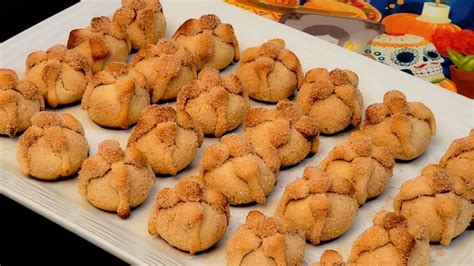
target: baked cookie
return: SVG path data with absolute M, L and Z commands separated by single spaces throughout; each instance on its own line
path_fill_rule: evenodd
M 214 14 L 202 15 L 199 19 L 190 19 L 186 21 L 177 29 L 172 38 L 192 52 L 197 70 L 201 70 L 205 67 L 209 67 L 221 70 L 225 68 L 233 62 L 239 61 L 240 55 L 239 44 L 235 35 L 232 25 L 224 23 Z
M 235 134 L 229 134 L 222 137 L 221 143 L 211 145 L 207 148 L 202 156 L 200 167 L 200 174 L 203 178 L 208 186 L 224 193 L 228 199 L 231 205 L 237 205 L 255 202 L 262 204 L 265 203 L 266 197 L 273 189 L 277 182 L 280 164 L 278 153 L 274 147 L 270 145 L 254 147 L 248 138 L 244 136 Z
M 226 196 L 219 191 L 208 188 L 200 177 L 191 176 L 179 181 L 175 188 L 164 188 L 156 195 L 156 203 L 152 210 L 151 216 L 148 225 L 148 230 L 151 235 L 157 235 L 164 239 L 167 243 L 183 251 L 187 251 L 191 254 L 205 250 L 209 248 L 219 241 L 224 235 L 229 223 L 230 216 L 229 205 Z
M 36 113 L 44 109 L 44 103 L 43 98 L 37 87 L 32 82 L 26 81 L 19 81 L 17 75 L 13 70 L 0 68 L 0 135 L 5 135 L 12 137 L 28 128 L 31 124 L 30 118 Z
M 240 225 L 228 241 L 226 249 L 227 266 L 264 265 L 303 265 L 304 250 L 306 245 L 304 237 L 300 230 L 293 224 L 285 219 L 268 217 L 256 210 L 248 212 L 245 224 Z
M 472 129 L 467 137 L 460 139 L 454 140 L 444 155 L 441 159 L 439 165 L 444 168 L 448 171 L 450 175 L 458 176 L 463 179 L 469 184 L 474 185 L 474 129 Z M 472 222 L 474 222 L 474 214 L 473 212 Z
M 426 232 L 421 229 L 415 230 L 407 226 L 407 219 L 403 216 L 392 212 L 380 211 L 375 216 L 373 222 L 373 226 L 364 231 L 354 242 L 350 256 L 348 260 L 348 265 L 398 265 L 417 266 L 430 265 L 430 250 L 428 238 Z
M 191 163 L 203 141 L 203 135 L 200 129 L 193 121 L 178 115 L 173 107 L 165 106 L 151 105 L 145 109 L 133 130 L 128 141 L 128 146 L 135 146 L 140 150 L 150 163 L 154 172 L 158 174 L 166 174 L 175 175 Z
M 328 134 L 333 134 L 342 131 L 351 125 L 357 127 L 360 123 L 363 104 L 363 99 L 358 87 L 358 76 L 353 72 L 349 70 L 334 69 L 330 72 L 323 68 L 315 68 L 306 73 L 304 82 L 299 91 L 296 102 L 303 112 L 316 123 L 321 133 Z
M 343 266 L 347 265 L 343 260 L 343 259 L 342 255 L 338 252 L 334 250 L 326 250 L 321 254 L 320 261 L 312 264 L 311 266 Z
M 474 185 L 474 129 L 472 129 L 467 137 L 460 139 L 454 140 L 440 161 L 440 166 L 446 168 L 451 175 L 459 176 L 470 182 Z
M 296 180 L 286 186 L 284 193 L 276 208 L 275 215 L 280 215 L 294 222 L 305 234 L 306 240 L 309 240 L 313 245 L 317 245 L 322 241 L 327 241 L 339 237 L 349 229 L 353 222 L 358 212 L 358 205 L 355 195 L 355 189 L 351 182 L 344 178 L 334 176 L 330 176 L 321 169 L 316 167 L 307 167 L 304 171 L 303 177 Z
M 155 177 L 150 165 L 142 154 L 136 147 L 132 147 L 122 150 L 119 143 L 114 140 L 105 140 L 100 143 L 97 154 L 85 160 L 79 173 L 78 184 L 80 194 L 84 197 L 94 206 L 100 209 L 111 212 L 116 212 L 119 217 L 124 219 L 129 217 L 131 208 L 134 208 L 142 204 L 146 199 L 155 181 Z
M 370 105 L 366 110 L 365 119 L 362 125 L 363 132 L 371 137 L 375 145 L 388 147 L 396 159 L 405 160 L 411 160 L 420 156 L 427 150 L 432 138 L 436 133 L 436 123 L 435 118 L 430 109 L 423 104 L 418 102 L 407 102 L 405 95 L 399 91 L 393 90 L 385 93 L 383 103 L 378 103 Z
M 241 124 L 250 108 L 250 103 L 247 95 L 239 79 L 233 74 L 221 77 L 216 69 L 206 68 L 198 74 L 198 79 L 182 87 L 178 94 L 177 101 L 177 111 L 183 115 L 192 117 L 201 128 L 204 134 L 217 137 L 221 137 L 225 132 L 233 130 Z
M 74 103 L 80 101 L 86 88 L 87 84 L 91 80 L 92 74 L 89 64 L 83 54 L 75 50 L 69 50 L 63 44 L 58 44 L 45 51 L 37 51 L 28 55 L 26 62 L 25 79 L 35 83 L 45 100 L 51 108 L 55 108 L 59 105 Z
M 150 44 L 145 45 L 135 56 L 130 63 L 132 67 L 143 74 L 147 80 L 147 86 L 151 92 L 152 102 L 156 103 L 160 100 L 168 100 L 176 98 L 181 87 L 195 79 L 197 75 L 191 52 L 182 46 L 174 40 L 160 39 L 156 45 Z
M 103 16 L 92 19 L 89 27 L 81 29 L 75 29 L 70 32 L 67 44 L 67 49 L 73 49 L 84 55 L 91 67 L 93 74 L 104 69 L 107 64 L 114 62 L 124 62 L 126 61 L 131 50 L 131 45 L 124 27 L 112 21 L 108 17 Z
M 262 108 L 255 108 L 250 110 L 247 115 L 244 122 L 245 129 L 245 133 L 256 146 L 267 144 L 273 145 L 278 151 L 281 162 L 281 167 L 288 167 L 299 163 L 306 158 L 309 153 L 313 154 L 317 152 L 319 144 L 319 132 L 316 126 L 307 116 L 302 114 L 301 110 L 291 102 L 287 100 L 283 100 L 277 103 L 276 109 L 271 110 Z
M 94 75 L 83 96 L 82 103 L 82 108 L 88 112 L 90 118 L 99 125 L 110 128 L 119 128 L 126 129 L 136 123 L 142 112 L 150 103 L 149 95 L 146 87 L 146 80 L 144 76 L 132 68 L 130 68 L 124 63 L 115 62 L 110 64 L 103 70 Z
M 293 52 L 285 48 L 285 42 L 281 39 L 272 39 L 257 47 L 248 48 L 243 52 L 241 62 L 235 74 L 240 78 L 250 98 L 268 102 L 276 102 L 283 99 L 286 99 L 293 94 L 295 90 L 299 89 L 304 79 L 301 65 L 299 60 Z
M 122 5 L 114 14 L 113 21 L 120 25 L 126 29 L 127 36 L 131 43 L 131 47 L 137 50 L 142 48 L 147 44 L 155 44 L 159 39 L 163 37 L 166 29 L 166 23 L 161 4 L 159 0 L 122 0 Z
M 394 210 L 408 219 L 408 223 L 410 227 L 422 226 L 429 231 L 429 240 L 432 242 L 439 242 L 443 245 L 448 246 L 452 239 L 463 233 L 468 226 L 474 213 L 474 187 L 471 183 L 457 176 L 451 176 L 447 170 L 437 165 L 428 165 L 422 171 L 420 176 L 409 180 L 402 184 L 400 191 L 394 201 Z
M 51 112 L 44 111 L 34 114 L 31 120 L 32 124 L 24 133 L 20 138 L 17 148 L 17 159 L 19 162 L 23 173 L 42 180 L 54 180 L 72 175 L 79 171 L 81 165 L 88 155 L 89 149 L 87 141 L 85 137 L 84 130 L 80 122 L 69 113 L 63 113 L 59 115 Z
M 359 205 L 363 205 L 368 199 L 374 198 L 381 194 L 385 189 L 391 178 L 394 165 L 394 158 L 388 149 L 384 147 L 378 147 L 373 144 L 370 138 L 365 135 L 356 132 L 352 134 L 349 142 L 337 146 L 333 148 L 325 159 L 320 163 L 320 167 L 331 176 L 335 176 L 348 179 L 354 186 L 355 190 L 355 195 Z

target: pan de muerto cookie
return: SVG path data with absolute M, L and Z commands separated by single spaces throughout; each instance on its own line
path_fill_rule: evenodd
M 39 89 L 45 100 L 51 108 L 55 108 L 59 105 L 74 103 L 80 101 L 87 87 L 87 83 L 91 81 L 92 73 L 89 64 L 83 54 L 75 50 L 71 50 L 60 44 L 52 47 L 46 51 L 37 51 L 28 55 L 26 63 L 25 79 L 34 83 Z
M 32 124 L 20 138 L 17 150 L 17 159 L 20 164 L 22 172 L 38 179 L 47 180 L 54 180 L 75 174 L 80 168 L 83 161 L 87 158 L 89 150 L 88 143 L 85 136 L 83 127 L 80 122 L 69 113 L 63 113 L 59 115 L 51 112 L 43 111 L 35 114 L 31 119 Z
M 396 159 L 405 160 L 411 160 L 420 156 L 426 151 L 432 139 L 436 133 L 436 123 L 435 118 L 430 109 L 423 104 L 418 102 L 407 102 L 405 95 L 399 91 L 394 90 L 385 93 L 383 103 L 378 103 L 370 105 L 367 109 L 365 115 L 365 120 L 362 125 L 363 132 L 371 137 L 375 145 L 388 147 Z
M 131 208 L 135 208 L 145 201 L 155 181 L 155 176 L 149 164 L 146 159 L 136 147 L 132 147 L 122 150 L 119 143 L 114 140 L 105 140 L 99 144 L 98 150 L 97 154 L 85 160 L 79 173 L 78 184 L 80 194 L 86 198 L 91 204 L 100 209 L 111 212 L 116 212 L 120 218 L 125 218 L 129 217 Z
M 187 251 L 191 254 L 205 250 L 217 243 L 224 235 L 228 226 L 230 217 L 229 205 L 226 196 L 219 191 L 208 188 L 203 180 L 199 177 L 190 176 L 182 180 L 173 188 L 164 188 L 156 195 L 156 202 L 151 214 L 148 225 L 148 230 L 150 234 L 159 236 L 165 240 L 168 244 L 181 250 Z
M 31 125 L 31 117 L 36 113 L 44 109 L 44 104 L 43 97 L 34 83 L 27 81 L 19 81 L 17 75 L 13 70 L 7 69 L 0 69 L 0 135 L 8 135 L 9 137 L 13 137 L 18 133 L 22 132 Z
M 239 44 L 235 35 L 232 25 L 224 23 L 214 14 L 202 15 L 199 19 L 190 19 L 184 22 L 177 30 L 172 37 L 176 41 L 191 51 L 194 57 L 194 61 L 197 69 L 200 70 L 205 67 L 209 67 L 221 70 L 225 68 L 233 62 L 239 61 L 240 55 Z

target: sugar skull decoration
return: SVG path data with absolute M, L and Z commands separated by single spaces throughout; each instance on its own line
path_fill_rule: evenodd
M 381 34 L 376 37 L 369 43 L 365 53 L 370 57 L 380 62 L 398 69 L 402 71 L 433 83 L 437 83 L 445 79 L 441 64 L 444 60 L 433 44 L 422 37 L 408 34 L 400 35 Z

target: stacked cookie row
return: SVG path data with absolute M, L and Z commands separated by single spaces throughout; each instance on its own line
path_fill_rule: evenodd
M 267 260 L 273 260 L 275 254 L 261 253 L 265 248 L 264 239 L 277 235 L 284 238 L 289 237 L 295 240 L 299 249 L 295 251 L 292 244 L 281 242 L 279 246 L 280 252 L 291 251 L 293 255 L 288 257 L 280 256 L 279 260 L 294 260 L 301 264 L 305 239 L 316 245 L 323 241 L 327 241 L 338 237 L 349 229 L 356 216 L 358 207 L 368 199 L 373 198 L 381 194 L 390 180 L 394 163 L 394 158 L 402 148 L 399 142 L 387 147 L 377 146 L 370 136 L 373 130 L 384 136 L 397 135 L 384 125 L 399 117 L 404 117 L 408 126 L 419 121 L 428 129 L 428 136 L 422 135 L 415 138 L 415 142 L 408 138 L 407 146 L 415 145 L 418 149 L 416 154 L 411 156 L 419 156 L 426 150 L 432 135 L 430 124 L 434 119 L 429 109 L 417 103 L 408 103 L 401 92 L 393 91 L 386 94 L 383 104 L 376 104 L 372 106 L 388 105 L 383 118 L 369 123 L 368 119 L 372 119 L 370 110 L 361 130 L 353 134 L 349 142 L 336 147 L 319 166 L 306 168 L 303 178 L 296 180 L 286 188 L 273 217 L 268 219 L 263 214 L 256 212 L 250 213 L 246 224 L 240 227 L 228 243 L 228 262 L 245 264 L 246 258 L 251 258 L 248 263 L 263 263 Z M 270 180 L 257 169 L 258 162 L 276 161 L 260 156 L 260 160 L 250 160 L 251 145 L 260 148 L 265 147 L 280 157 L 280 166 L 286 159 L 275 144 L 291 135 L 279 130 L 280 125 L 298 125 L 301 118 L 300 110 L 288 101 L 280 101 L 275 110 L 254 109 L 250 111 L 244 123 L 245 129 L 245 138 L 231 134 L 223 137 L 221 143 L 210 146 L 204 153 L 200 172 L 205 185 L 224 193 L 233 205 L 255 201 L 262 202 L 274 180 L 273 175 Z M 432 116 L 425 118 L 409 111 L 408 107 L 399 109 L 389 108 L 394 102 L 399 105 L 415 106 Z M 274 229 L 267 233 L 258 233 L 259 223 L 266 223 Z M 252 120 L 263 121 L 265 126 L 252 132 Z M 299 154 L 305 146 L 289 144 L 298 148 L 289 154 Z M 254 239 L 255 243 L 248 247 L 248 238 Z M 191 250 L 181 245 L 180 249 Z M 156 207 L 155 211 L 159 213 L 160 207 Z
M 472 185 L 474 181 L 473 131 L 467 137 L 453 141 L 449 148 L 443 156 L 438 164 L 428 165 L 422 170 L 420 175 L 403 183 L 393 203 L 394 212 L 381 211 L 375 215 L 373 226 L 362 233 L 354 242 L 347 264 L 383 264 L 392 263 L 400 265 L 430 265 L 430 254 L 429 243 L 439 243 L 447 247 L 452 240 L 464 232 L 472 220 L 474 213 L 474 190 Z M 319 262 L 313 265 L 345 265 L 342 257 L 337 251 L 329 250 L 323 253 Z
M 165 22 L 159 1 L 123 1 L 122 6 L 111 19 L 104 17 L 93 18 L 90 27 L 71 31 L 67 46 L 56 45 L 46 51 L 40 51 L 30 54 L 26 61 L 25 81 L 19 82 L 15 72 L 3 69 L 0 76 L 8 113 L 3 132 L 12 137 L 26 129 L 19 142 L 17 156 L 23 172 L 38 179 L 55 180 L 74 175 L 79 171 L 79 191 L 93 205 L 103 210 L 116 212 L 122 218 L 128 218 L 131 210 L 145 201 L 154 182 L 153 173 L 174 175 L 192 161 L 203 140 L 203 133 L 219 137 L 241 125 L 250 106 L 246 91 L 239 78 L 234 75 L 221 77 L 216 69 L 224 68 L 239 57 L 238 43 L 229 24 L 223 24 L 214 14 L 186 21 L 177 31 L 172 40 L 158 39 L 163 35 Z M 280 157 L 273 149 L 264 145 L 255 149 L 248 139 L 229 136 L 230 145 L 238 145 L 243 142 L 245 154 L 232 154 L 232 158 L 242 155 L 242 164 L 250 163 L 257 172 L 242 173 L 249 182 L 252 192 L 232 201 L 236 204 L 257 201 L 263 203 L 275 184 L 280 166 Z M 122 149 L 116 140 L 106 140 L 99 144 L 97 154 L 88 158 L 89 146 L 81 123 L 70 114 L 64 113 L 60 115 L 43 111 L 46 105 L 53 109 L 80 101 L 94 122 L 104 127 L 126 129 L 138 122 L 131 135 L 127 149 Z M 299 122 L 296 143 L 306 145 L 314 139 L 311 150 L 317 150 L 317 129 L 306 120 Z M 171 107 L 149 106 L 151 97 L 152 102 L 178 98 L 177 111 Z M 295 112 L 291 103 L 282 104 L 283 121 L 290 122 L 285 113 Z M 129 65 L 124 63 L 132 48 L 140 50 Z M 268 181 L 264 191 L 259 187 L 260 170 L 267 171 L 260 176 Z M 228 206 L 226 196 L 215 190 L 215 197 L 221 197 L 221 205 Z M 304 152 L 288 164 L 295 164 L 304 159 L 309 151 Z M 227 44 L 231 44 L 233 56 L 229 58 Z M 297 113 L 291 123 L 296 123 L 301 115 Z M 206 45 L 197 47 L 193 44 L 197 41 Z M 205 168 L 209 172 L 215 169 Z
M 349 142 L 336 147 L 318 167 L 306 168 L 302 178 L 288 186 L 272 219 L 257 212 L 249 212 L 246 224 L 239 228 L 228 244 L 228 263 L 238 265 L 278 262 L 282 264 L 302 264 L 306 239 L 314 244 L 335 238 L 347 231 L 355 218 L 359 206 L 382 193 L 391 177 L 395 158 L 409 161 L 424 153 L 436 131 L 434 116 L 423 104 L 407 102 L 405 96 L 397 91 L 386 93 L 383 103 L 369 106 L 362 122 L 362 96 L 358 88 L 358 76 L 350 70 L 313 68 L 304 75 L 297 56 L 286 48 L 283 40 L 275 39 L 244 51 L 236 74 L 220 76 L 219 71 L 240 59 L 239 45 L 231 26 L 220 21 L 214 14 L 186 21 L 169 40 L 162 39 L 166 23 L 158 1 L 124 1 L 112 19 L 105 17 L 93 18 L 90 27 L 72 31 L 67 46 L 55 46 L 45 52 L 35 52 L 27 58 L 26 81 L 19 81 L 14 71 L 0 70 L 1 97 L 7 117 L 0 125 L 0 131 L 11 136 L 28 128 L 20 139 L 18 157 L 24 173 L 42 179 L 54 179 L 72 175 L 79 170 L 79 190 L 95 207 L 116 213 L 123 218 L 129 217 L 131 209 L 145 201 L 155 180 L 154 174 L 175 175 L 191 163 L 205 136 L 222 137 L 220 144 L 210 146 L 204 153 L 200 166 L 199 177 L 184 178 L 175 187 L 161 190 L 156 197 L 148 228 L 151 234 L 158 235 L 177 248 L 194 253 L 207 249 L 219 241 L 226 231 L 230 216 L 229 205 L 240 205 L 255 202 L 263 204 L 277 182 L 280 169 L 296 165 L 318 149 L 319 133 L 334 134 L 363 123 L 360 132 L 354 134 Z M 97 154 L 87 159 L 89 147 L 81 124 L 72 115 L 43 112 L 45 102 L 51 109 L 79 101 L 94 122 L 104 127 L 127 129 L 135 124 L 125 150 L 114 140 L 101 142 Z M 406 232 L 406 219 L 383 213 L 375 224 L 387 230 Z M 279 102 L 274 109 L 250 108 L 249 97 L 260 101 Z M 177 107 L 149 105 L 177 98 Z M 244 123 L 245 135 L 226 134 Z M 131 49 L 139 50 L 129 65 L 125 64 Z M 295 104 L 286 99 L 298 90 Z M 395 237 L 391 242 L 400 243 Z

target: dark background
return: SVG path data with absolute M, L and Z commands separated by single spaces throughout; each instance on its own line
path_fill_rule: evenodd
M 0 263 L 5 265 L 12 264 L 16 265 L 29 263 L 54 265 L 58 264 L 105 264 L 110 265 L 125 264 L 124 262 L 96 246 L 13 201 L 3 195 L 0 195 L 1 227 L 0 239 L 2 244 L 2 249 L 0 257 Z M 45 19 L 73 5 L 80 1 L 66 0 L 8 0 L 3 2 L 0 11 L 0 43 Z M 0 62 L 0 69 L 9 67 Z M 68 258 L 66 263 L 64 258 Z

